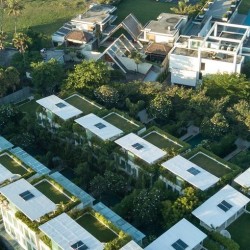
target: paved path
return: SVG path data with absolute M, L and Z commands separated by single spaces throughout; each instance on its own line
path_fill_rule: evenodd
M 187 133 L 178 139 L 185 141 L 183 140 L 185 140 L 190 137 L 192 136 L 192 137 L 200 133 L 200 132 L 199 128 L 193 125 L 190 125 L 187 130 Z

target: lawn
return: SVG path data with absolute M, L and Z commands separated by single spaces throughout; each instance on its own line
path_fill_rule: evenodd
M 167 149 L 172 148 L 176 150 L 180 149 L 181 147 L 180 145 L 176 144 L 167 138 L 166 138 L 159 134 L 155 132 L 151 132 L 151 133 L 147 135 L 144 137 L 142 138 L 144 139 L 156 146 L 162 149 Z
M 115 113 L 111 113 L 111 114 L 105 117 L 104 116 L 104 121 L 105 120 L 118 128 L 125 132 L 125 133 L 130 132 L 131 132 L 137 128 L 139 129 L 139 127 L 125 119 Z
M 101 109 L 99 108 L 93 104 L 91 102 L 87 101 L 79 96 L 75 95 L 70 97 L 66 99 L 65 100 L 65 101 L 77 108 L 83 112 L 83 115 L 86 115 L 91 113 L 95 113 Z
M 73 0 L 69 1 L 65 0 L 37 0 L 33 1 L 27 0 L 21 0 L 25 8 L 22 13 L 17 20 L 17 31 L 23 31 L 28 27 L 32 27 L 35 31 L 44 33 L 45 35 L 49 36 L 52 34 L 66 22 L 68 21 L 76 15 L 84 11 L 84 5 L 83 1 L 77 0 Z M 14 31 L 14 19 L 12 16 L 8 16 L 6 11 L 3 26 L 4 24 L 4 31 L 9 33 L 8 39 L 11 40 L 11 35 Z
M 69 200 L 69 198 L 63 193 L 58 190 L 51 184 L 46 180 L 43 180 L 43 181 L 35 185 L 36 188 L 46 196 L 53 202 L 57 204 L 61 203 L 59 202 L 67 203 Z
M 105 243 L 111 241 L 117 237 L 117 235 L 112 231 L 104 225 L 97 220 L 96 218 L 89 214 L 85 214 L 78 219 L 77 218 L 77 222 L 90 233 L 100 241 Z
M 212 159 L 202 153 L 199 153 L 189 159 L 192 162 L 216 176 L 220 178 L 221 177 L 231 172 L 231 170 L 223 165 Z
M 248 14 L 248 13 L 250 9 L 250 1 L 248 0 L 242 0 L 242 1 L 239 7 L 239 13 L 242 14 Z
M 157 16 L 162 13 L 165 12 L 171 12 L 170 8 L 174 6 L 176 6 L 176 4 L 172 3 L 162 2 L 154 0 L 123 0 L 117 7 L 118 7 L 118 9 L 115 14 L 118 16 L 116 23 L 120 23 L 128 14 L 133 13 L 136 17 L 142 24 L 146 24 L 149 20 L 156 20 Z
M 37 101 L 35 100 L 30 100 L 32 101 L 27 101 L 26 103 L 19 105 L 20 110 L 25 113 L 29 113 L 30 114 L 35 115 L 36 111 L 37 107 L 38 109 L 39 104 L 35 102 Z
M 21 176 L 27 173 L 27 170 L 20 164 L 11 158 L 9 155 L 4 154 L 0 156 L 0 164 L 1 164 L 5 167 L 11 172 L 14 174 L 20 174 Z
M 248 214 L 244 213 L 246 214 L 241 215 L 237 220 L 230 225 L 227 229 L 230 233 L 231 234 L 231 238 L 235 241 L 240 245 L 240 249 L 245 250 L 249 249 L 249 245 L 250 227 L 250 214 Z

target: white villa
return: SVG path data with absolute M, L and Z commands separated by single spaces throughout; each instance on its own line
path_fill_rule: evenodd
M 250 168 L 247 169 L 247 170 L 242 173 L 237 177 L 234 180 L 234 182 L 241 186 L 243 188 L 249 189 L 248 190 L 248 194 L 250 191 Z
M 248 26 L 232 24 L 229 23 L 215 22 L 210 30 L 208 29 L 210 22 L 203 28 L 209 31 L 203 36 L 180 36 L 175 43 L 173 48 L 169 54 L 169 70 L 171 73 L 171 84 L 180 84 L 194 87 L 199 83 L 203 76 L 207 74 L 224 73 L 240 73 L 245 57 L 250 50 L 249 36 L 250 34 L 250 27 Z M 203 31 L 200 33 L 204 33 L 204 29 Z
M 1 164 L 0 165 L 0 187 L 2 183 L 3 184 L 5 181 L 14 179 L 17 175 L 16 175 L 12 173 Z
M 203 249 L 202 244 L 203 246 L 203 240 L 208 236 L 205 234 L 200 230 L 188 221 L 186 219 L 182 219 L 168 230 L 160 236 L 145 248 L 145 250 L 166 250 L 180 250 L 184 249 L 189 250 L 198 250 Z
M 178 155 L 161 164 L 164 168 L 176 175 L 176 184 L 174 184 L 167 180 L 166 178 L 162 177 L 162 178 L 166 183 L 166 184 L 179 191 L 180 191 L 184 180 L 185 181 L 187 182 L 198 189 L 204 191 L 213 186 L 219 181 L 219 178 L 210 173 L 202 168 L 181 156 L 179 155 Z
M 144 249 L 140 247 L 135 241 L 131 240 L 131 241 L 121 248 L 119 249 L 122 250 L 140 250 Z
M 250 199 L 229 185 L 227 185 L 211 197 L 200 206 L 191 213 L 200 220 L 200 225 L 204 227 L 209 231 L 216 230 L 220 231 L 226 228 L 242 214 L 245 212 L 246 206 L 250 200 Z
M 77 123 L 86 130 L 87 138 L 89 139 L 93 137 L 93 135 L 98 137 L 99 138 L 104 141 L 112 141 L 116 139 L 121 136 L 122 136 L 123 132 L 123 131 L 108 122 L 92 113 L 77 119 L 74 121 Z

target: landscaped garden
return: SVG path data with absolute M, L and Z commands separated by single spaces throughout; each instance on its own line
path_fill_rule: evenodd
M 245 250 L 249 249 L 249 244 L 250 226 L 250 214 L 244 213 L 244 214 L 240 216 L 237 220 L 230 225 L 227 229 L 230 233 L 231 234 L 231 238 L 235 241 L 240 245 L 240 249 Z
M 0 155 L 0 164 L 1 164 L 11 172 L 14 174 L 24 175 L 25 174 L 28 172 L 26 168 L 22 166 L 22 165 L 12 158 L 7 154 L 4 154 Z
M 219 177 L 221 177 L 231 172 L 231 169 L 227 167 L 223 164 L 214 159 L 207 155 L 201 152 L 198 152 L 198 153 L 191 157 L 189 160 L 194 163 L 216 176 Z
M 172 140 L 162 135 L 155 131 L 153 131 L 143 137 L 146 140 L 156 146 L 162 149 L 168 149 L 172 148 L 176 150 L 177 150 L 183 147 L 182 146 L 176 143 Z
M 103 118 L 103 119 L 120 129 L 126 133 L 129 132 L 134 131 L 136 128 L 139 129 L 139 125 L 137 125 L 134 123 L 129 121 L 128 119 L 124 118 L 116 113 L 112 112 Z
M 102 109 L 102 108 L 95 104 L 91 101 L 89 101 L 85 98 L 80 96 L 80 95 L 75 94 L 65 99 L 65 101 L 77 108 L 83 112 L 83 115 L 86 115 L 92 113 L 96 113 Z
M 71 199 L 67 196 L 61 191 L 56 188 L 50 182 L 45 179 L 44 180 L 36 184 L 35 187 L 46 196 L 53 202 L 57 204 L 61 203 L 60 202 L 66 203 Z
M 163 13 L 171 12 L 170 8 L 176 6 L 176 4 L 174 3 L 165 2 L 153 0 L 123 0 L 117 7 L 119 8 L 118 9 L 115 14 L 118 16 L 116 23 L 120 23 L 125 17 L 131 13 L 133 13 L 136 17 L 142 24 L 146 24 L 149 20 L 156 20 L 157 16 L 162 13 L 165 12 Z
M 33 114 L 35 115 L 36 110 L 39 106 L 38 102 L 37 104 L 35 98 L 34 100 L 28 101 L 24 103 L 19 105 L 20 110 L 25 113 Z
M 117 237 L 117 235 L 107 227 L 90 214 L 88 213 L 86 213 L 78 219 L 77 220 L 78 223 L 101 242 L 107 242 L 111 241 Z

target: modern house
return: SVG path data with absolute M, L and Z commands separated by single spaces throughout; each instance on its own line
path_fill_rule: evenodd
M 77 123 L 86 130 L 86 134 L 88 139 L 91 139 L 94 135 L 103 141 L 112 141 L 116 139 L 121 136 L 122 136 L 123 132 L 122 130 L 118 128 L 101 118 L 92 113 L 77 119 L 74 121 Z
M 130 174 L 133 174 L 134 176 L 138 176 L 138 171 L 140 167 L 140 164 L 141 163 L 145 164 L 149 166 L 155 163 L 163 158 L 167 153 L 149 142 L 144 139 L 133 133 L 131 133 L 127 135 L 116 140 L 115 143 L 119 145 L 121 148 L 120 147 L 121 156 L 118 152 L 118 160 L 120 165 L 122 169 Z M 138 158 L 141 162 L 139 163 L 138 162 Z
M 165 43 L 172 45 L 179 36 L 183 27 L 184 27 L 187 22 L 188 18 L 188 16 L 175 14 L 167 13 L 161 13 L 157 18 L 157 20 L 152 20 L 148 22 L 142 30 L 142 32 L 140 35 L 139 40 L 143 42 Z
M 62 214 L 58 216 L 39 226 L 39 229 L 51 240 L 51 244 L 52 248 L 43 245 L 42 250 L 51 250 L 49 249 L 58 250 L 74 250 L 72 249 L 79 250 L 87 250 L 85 249 L 94 250 L 102 250 L 105 245 L 98 240 L 68 215 L 66 213 L 62 213 Z
M 250 50 L 250 44 L 249 40 L 250 30 L 249 26 L 230 24 L 229 23 L 215 22 L 210 30 L 207 32 L 205 36 L 180 36 L 175 43 L 173 48 L 169 54 L 169 70 L 171 73 L 171 83 L 191 86 L 195 87 L 206 74 L 227 73 L 240 73 L 243 64 L 245 56 L 247 56 Z
M 200 206 L 191 213 L 200 220 L 200 225 L 204 227 L 209 231 L 214 230 L 220 231 L 226 228 L 242 214 L 245 212 L 246 206 L 250 200 L 250 199 L 229 185 L 227 185 L 211 197 Z
M 202 191 L 204 191 L 213 186 L 219 181 L 219 178 L 200 167 L 188 160 L 179 155 L 178 155 L 163 163 L 160 165 L 172 173 L 176 176 L 176 183 L 173 183 L 169 180 L 163 177 L 162 178 L 166 183 L 166 184 L 174 189 L 181 190 L 184 183 L 185 182 L 189 183 L 190 184 L 198 189 Z
M 249 195 L 250 191 L 250 168 L 247 169 L 247 170 L 242 173 L 237 177 L 234 180 L 234 182 L 242 187 L 242 189 L 247 189 L 245 190 Z
M 15 179 L 16 175 L 17 174 L 14 174 L 6 168 L 1 164 L 0 165 L 0 187 L 4 182 L 9 180 L 10 181 L 14 179 Z
M 185 250 L 183 249 L 192 250 L 198 250 L 203 249 L 202 244 L 203 246 L 203 240 L 208 236 L 205 234 L 200 230 L 188 221 L 186 219 L 182 219 L 163 234 L 160 236 L 145 248 L 145 250 L 154 250 L 159 249 L 159 250 L 163 249 L 172 250 Z
M 140 250 L 144 249 L 140 247 L 137 243 L 132 240 L 133 241 L 131 241 L 121 248 L 120 250 Z
M 55 212 L 58 206 L 54 203 L 43 194 L 39 191 L 27 181 L 25 179 L 21 179 L 17 181 L 5 186 L 0 188 L 1 200 L 1 213 L 4 225 L 6 232 L 20 244 L 23 248 L 28 250 L 33 249 L 39 249 L 39 238 L 36 232 L 30 228 L 26 222 L 29 221 L 30 224 L 35 223 L 39 223 L 42 217 L 47 214 Z M 17 217 L 16 214 L 21 212 L 27 219 L 22 220 L 21 217 Z
M 41 123 L 43 123 L 43 120 L 48 120 L 52 127 L 53 123 L 56 128 L 60 125 L 56 123 L 58 122 L 54 122 L 54 118 L 57 117 L 61 119 L 62 121 L 66 121 L 81 114 L 83 112 L 82 111 L 76 108 L 65 101 L 54 95 L 53 95 L 37 100 L 36 102 L 42 106 L 41 110 L 37 112 L 38 119 L 41 119 Z
M 14 145 L 4 138 L 5 137 L 0 136 L 0 152 L 8 149 L 12 148 Z

